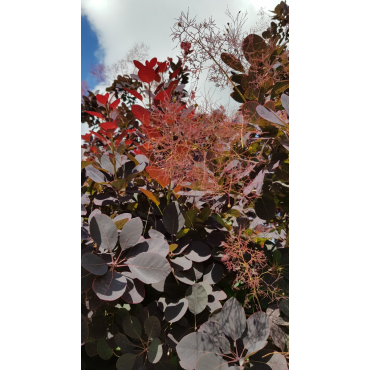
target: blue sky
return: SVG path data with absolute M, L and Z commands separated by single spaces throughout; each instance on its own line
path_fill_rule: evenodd
M 81 80 L 87 80 L 90 88 L 94 88 L 93 87 L 95 83 L 91 79 L 88 72 L 90 68 L 90 65 L 96 65 L 99 61 L 95 54 L 99 47 L 98 39 L 95 33 L 91 28 L 86 16 L 81 16 Z

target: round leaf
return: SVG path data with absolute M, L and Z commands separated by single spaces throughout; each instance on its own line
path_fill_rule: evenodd
M 178 202 L 172 202 L 165 208 L 163 216 L 163 223 L 167 231 L 172 235 L 176 234 L 177 233 L 181 230 L 185 223 L 185 219 L 182 213 L 179 205 Z
M 171 323 L 178 321 L 184 316 L 188 308 L 188 302 L 186 298 L 182 298 L 176 303 L 169 303 L 164 310 L 165 320 Z
M 203 281 L 208 283 L 209 284 L 214 284 L 218 283 L 221 279 L 223 275 L 224 271 L 222 265 L 217 263 L 213 263 L 207 267 L 204 272 Z
M 217 355 L 213 353 L 209 353 L 204 355 L 200 357 L 196 364 L 196 366 L 195 370 L 227 370 L 229 369 L 228 365 L 227 360 L 224 360 L 221 356 L 217 356 Z
M 161 332 L 161 327 L 159 319 L 155 316 L 150 316 L 152 317 L 148 317 L 144 323 L 144 329 L 149 339 L 158 338 Z
M 189 311 L 196 315 L 202 312 L 206 307 L 208 303 L 208 298 L 206 290 L 201 284 L 196 283 L 188 288 L 186 292 L 186 297 L 188 301 L 189 305 Z
M 127 264 L 132 272 L 138 279 L 147 284 L 150 284 L 159 282 L 167 277 L 171 271 L 171 267 L 166 258 L 163 257 L 156 253 L 144 252 L 131 259 Z
M 97 214 L 90 220 L 90 232 L 91 236 L 96 243 L 100 246 L 100 249 L 107 249 L 111 252 L 115 246 L 117 242 L 118 238 L 118 234 L 117 229 L 114 223 L 108 216 L 101 214 Z
M 276 211 L 276 206 L 274 200 L 270 198 L 262 196 L 263 197 L 258 198 L 256 202 L 255 203 L 255 211 L 258 217 L 262 219 L 263 220 L 269 221 L 274 218 Z
M 148 358 L 149 362 L 153 363 L 157 363 L 161 358 L 163 354 L 163 345 L 159 339 L 157 338 L 155 338 L 151 343 L 148 349 Z
M 245 329 L 246 325 L 246 319 L 244 310 L 238 301 L 233 297 L 225 303 L 221 311 L 221 315 L 220 322 L 222 326 L 223 332 L 233 340 L 235 341 L 241 337 Z
M 143 225 L 142 220 L 138 217 L 132 219 L 125 223 L 124 227 L 122 229 L 119 240 L 121 248 L 124 250 L 130 248 L 135 245 L 138 241 L 142 233 L 143 229 Z
M 136 354 L 135 354 L 126 353 L 119 357 L 119 358 L 117 361 L 116 366 L 117 370 L 131 370 L 133 367 L 135 363 L 137 356 Z
M 96 294 L 101 300 L 112 301 L 117 299 L 121 297 L 125 290 L 127 285 L 127 281 L 125 277 L 121 274 L 114 271 L 108 271 L 105 275 L 96 277 L 93 283 L 93 289 Z
M 208 245 L 200 241 L 193 241 L 188 248 L 184 251 L 184 255 L 189 259 L 195 262 L 202 262 L 210 258 L 211 256 L 211 250 Z
M 88 271 L 95 275 L 99 276 L 103 275 L 108 271 L 108 267 L 106 263 L 97 255 L 92 253 L 88 253 L 83 255 L 82 260 L 82 266 Z
M 197 333 L 192 333 L 186 336 L 180 341 L 176 347 L 177 354 L 181 362 L 183 368 L 188 369 L 194 369 L 199 358 L 201 356 L 208 353 L 214 353 L 219 351 L 219 344 L 217 339 L 206 333 L 196 332 Z
M 87 342 L 89 335 L 89 329 L 88 322 L 85 316 L 81 315 L 81 345 L 85 344 Z
M 134 316 L 128 315 L 123 318 L 122 325 L 125 334 L 134 339 L 140 340 L 142 332 L 142 327 L 140 322 L 138 318 Z

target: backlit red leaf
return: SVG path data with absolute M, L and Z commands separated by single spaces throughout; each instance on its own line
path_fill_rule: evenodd
M 81 138 L 87 142 L 89 142 L 92 135 L 91 133 L 89 134 L 90 133 L 83 135 L 81 135 Z
M 147 166 L 145 169 L 146 172 L 156 181 L 164 188 L 170 183 L 170 179 L 168 178 L 163 170 L 157 167 L 151 166 Z
M 104 119 L 103 115 L 97 112 L 89 111 L 84 111 L 87 113 L 93 116 L 95 116 L 99 118 Z
M 136 60 L 133 61 L 133 62 L 135 66 L 139 69 L 145 66 L 140 62 Z
M 115 146 L 118 147 L 122 140 L 127 134 L 126 131 L 124 131 L 118 135 L 115 139 Z
M 162 73 L 166 71 L 167 67 L 167 63 L 165 62 L 161 63 L 158 63 L 158 71 L 156 72 L 161 73 Z
M 128 89 L 127 88 L 123 88 L 124 90 L 128 92 L 136 98 L 142 101 L 143 99 L 143 98 L 137 91 Z
M 104 105 L 106 105 L 108 101 L 109 95 L 109 93 L 105 94 L 104 96 L 99 94 L 96 95 L 96 98 L 98 102 Z
M 176 76 L 180 73 L 180 69 L 176 69 L 175 71 L 170 74 L 170 79 L 172 79 L 176 77 L 178 77 Z
M 100 124 L 100 127 L 104 130 L 114 130 L 118 128 L 118 126 L 113 122 L 104 122 Z
M 154 68 L 154 66 L 155 66 L 157 62 L 157 58 L 153 58 L 153 60 L 152 58 L 148 65 L 149 67 Z
M 169 99 L 170 95 L 170 90 L 167 89 L 167 90 L 162 91 L 156 95 L 154 99 L 157 100 L 161 101 L 165 101 Z
M 120 99 L 116 99 L 113 103 L 110 104 L 110 108 L 111 110 L 115 110 L 120 102 Z
M 132 113 L 133 113 L 136 119 L 140 120 L 143 125 L 149 125 L 150 123 L 150 115 L 148 111 L 143 107 L 138 105 L 132 105 L 131 108 Z
M 138 75 L 141 81 L 148 83 L 150 83 L 154 80 L 156 75 L 154 69 L 150 67 L 144 66 L 143 67 L 139 69 Z

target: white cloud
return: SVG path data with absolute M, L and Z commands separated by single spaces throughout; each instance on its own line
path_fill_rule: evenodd
M 273 10 L 280 0 L 235 0 L 227 2 L 223 0 L 190 0 L 184 1 L 162 0 L 138 0 L 134 1 L 116 0 L 81 0 L 82 15 L 86 15 L 92 28 L 97 35 L 100 47 L 96 54 L 102 63 L 109 65 L 124 57 L 133 44 L 144 42 L 150 47 L 150 57 L 156 57 L 160 60 L 164 60 L 168 57 L 175 57 L 181 54 L 170 36 L 172 27 L 182 11 L 187 12 L 188 8 L 191 17 L 197 16 L 198 20 L 208 19 L 211 15 L 220 28 L 230 20 L 225 13 L 227 5 L 232 15 L 236 15 L 240 11 L 248 11 L 248 19 L 245 26 L 247 31 L 254 26 L 257 20 L 257 14 L 261 7 L 265 10 Z M 204 86 L 203 93 L 209 90 L 214 92 L 213 100 L 222 99 L 223 104 L 231 103 L 230 108 L 238 106 L 229 96 L 230 92 L 227 88 L 222 92 L 215 90 L 212 84 L 201 81 L 200 86 Z

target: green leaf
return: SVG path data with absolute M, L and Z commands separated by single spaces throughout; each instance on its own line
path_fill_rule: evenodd
M 279 96 L 282 93 L 289 88 L 289 80 L 285 80 L 283 81 L 277 82 L 274 86 L 271 91 L 271 97 L 272 99 Z
M 221 56 L 222 61 L 230 67 L 235 70 L 245 73 L 245 70 L 240 60 L 237 59 L 234 55 L 226 53 L 222 53 Z

